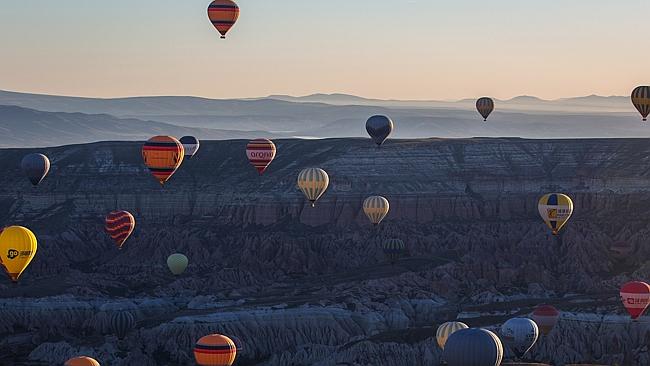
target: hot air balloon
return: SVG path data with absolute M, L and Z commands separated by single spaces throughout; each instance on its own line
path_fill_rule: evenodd
M 550 333 L 557 323 L 560 317 L 560 313 L 554 306 L 548 305 L 538 305 L 535 309 L 531 315 L 532 320 L 538 325 L 538 327 L 542 334 L 547 335 Z
M 135 328 L 136 324 L 135 318 L 131 312 L 127 311 L 115 311 L 112 315 L 110 320 L 111 328 L 114 334 L 120 339 L 124 339 L 129 332 Z
M 521 358 L 530 350 L 537 340 L 539 335 L 538 325 L 533 320 L 526 318 L 514 318 L 505 322 L 502 326 L 500 332 L 506 344 L 510 347 L 517 357 Z
M 477 100 L 476 104 L 476 108 L 480 114 L 484 119 L 484 121 L 487 121 L 487 119 L 494 109 L 494 100 L 488 97 L 482 97 Z
M 556 193 L 551 193 L 543 196 L 539 201 L 538 210 L 542 218 L 546 223 L 548 227 L 552 230 L 553 235 L 557 235 L 564 225 L 567 223 L 573 212 L 573 203 L 570 197 L 564 194 Z
M 188 265 L 188 258 L 182 254 L 177 253 L 169 256 L 167 260 L 167 264 L 171 272 L 175 275 L 179 275 L 183 273 L 186 269 Z
M 221 39 L 225 39 L 228 32 L 235 24 L 239 16 L 239 7 L 233 0 L 214 0 L 208 7 L 208 17 L 214 26 L 221 35 Z
M 368 133 L 374 142 L 379 146 L 381 146 L 392 132 L 394 128 L 393 121 L 389 117 L 382 115 L 376 115 L 369 118 L 366 123 L 366 129 Z
M 199 140 L 196 137 L 192 136 L 184 136 L 178 141 L 182 144 L 184 151 L 184 156 L 188 157 L 189 158 L 193 157 L 197 152 L 199 150 L 200 144 Z
M 404 242 L 400 239 L 390 239 L 385 241 L 383 245 L 383 249 L 384 253 L 391 263 L 395 263 L 403 254 L 405 250 L 405 246 Z
M 385 198 L 381 196 L 372 196 L 367 198 L 366 198 L 363 204 L 363 209 L 366 215 L 369 219 L 373 225 L 377 225 L 385 218 L 389 211 L 389 201 Z
M 297 184 L 300 189 L 311 203 L 312 207 L 314 207 L 317 200 L 324 194 L 328 187 L 329 183 L 329 176 L 325 171 L 319 168 L 308 168 L 303 170 L 302 170 L 298 177 Z
M 122 247 L 133 231 L 135 227 L 135 219 L 132 214 L 126 211 L 115 211 L 108 214 L 105 220 L 105 230 L 115 242 L 119 249 L 122 249 Z
M 65 362 L 64 366 L 101 366 L 99 362 L 92 358 L 85 356 L 82 356 L 78 357 L 72 358 Z
M 27 155 L 22 159 L 21 166 L 23 172 L 34 186 L 37 186 L 45 177 L 48 173 L 50 168 L 50 161 L 45 155 L 36 153 L 32 153 Z
M 647 118 L 650 113 L 650 86 L 637 86 L 633 91 L 631 95 L 631 99 L 633 104 L 642 116 L 643 121 L 647 121 Z
M 257 170 L 261 176 L 276 156 L 276 146 L 271 140 L 265 139 L 256 139 L 249 142 L 246 149 L 246 154 L 250 162 Z
M 142 154 L 145 164 L 154 176 L 162 185 L 171 178 L 183 161 L 184 155 L 184 149 L 180 141 L 170 136 L 155 136 L 146 142 L 142 149 Z
M 469 328 L 466 324 L 461 322 L 451 321 L 452 322 L 447 322 L 439 326 L 437 330 L 436 335 L 437 342 L 440 348 L 444 350 L 446 342 L 451 335 L 457 331 L 463 329 L 467 329 Z
M 0 264 L 5 270 L 7 274 L 14 283 L 17 283 L 20 276 L 32 260 L 36 253 L 37 249 L 37 240 L 34 234 L 27 228 L 20 226 L 11 226 L 5 228 L 0 231 Z
M 224 335 L 216 334 L 205 336 L 198 340 L 195 346 L 194 351 L 195 360 L 198 365 L 207 366 L 229 366 L 234 363 L 237 353 L 236 346 L 232 340 Z
M 623 304 L 633 320 L 637 319 L 643 314 L 650 304 L 650 285 L 644 282 L 634 281 L 636 282 L 630 282 L 622 286 L 620 292 L 621 300 Z
M 470 328 L 459 330 L 450 335 L 446 343 L 443 353 L 443 359 L 447 362 L 448 366 L 499 366 L 503 359 L 503 346 L 497 335 L 490 331 L 483 329 Z

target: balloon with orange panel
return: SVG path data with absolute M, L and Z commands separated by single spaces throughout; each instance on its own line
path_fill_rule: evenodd
M 229 338 L 223 335 L 217 334 L 213 334 L 205 336 L 198 340 L 195 346 L 194 351 L 195 360 L 198 365 L 209 366 L 229 366 L 233 364 L 235 360 L 237 351 L 235 343 Z
M 246 153 L 250 163 L 255 167 L 261 176 L 276 156 L 276 146 L 271 140 L 265 139 L 256 139 L 249 142 L 246 149 Z
M 238 19 L 240 10 L 237 4 L 231 0 L 214 0 L 208 7 L 208 18 L 221 35 L 221 39 L 225 39 L 228 32 L 234 25 Z
M 621 301 L 633 320 L 637 319 L 643 314 L 650 304 L 650 285 L 644 282 L 636 281 L 634 282 L 630 282 L 622 286 L 620 291 Z
M 101 366 L 99 362 L 92 358 L 85 356 L 79 356 L 81 357 L 76 357 L 68 360 L 64 365 L 65 366 Z
M 145 164 L 149 169 L 153 175 L 162 185 L 170 179 L 183 162 L 184 156 L 184 149 L 180 141 L 173 137 L 169 136 L 155 136 L 147 141 L 142 148 L 142 154 Z
M 37 240 L 34 234 L 27 228 L 20 226 L 11 226 L 0 230 L 0 264 L 13 282 L 17 283 L 19 278 L 23 272 L 31 262 L 35 255 L 37 250 Z

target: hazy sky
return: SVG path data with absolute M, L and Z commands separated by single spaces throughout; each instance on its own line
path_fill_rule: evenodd
M 43 1 L 3 0 L 0 17 L 0 89 L 84 96 L 191 95 L 221 98 L 263 96 L 271 94 L 349 93 L 368 97 L 406 99 L 452 99 L 487 95 L 504 98 L 525 94 L 549 98 L 593 94 L 626 96 L 635 85 L 650 83 L 650 47 L 645 45 L 650 24 L 650 0 L 320 0 L 238 0 L 242 15 L 226 41 L 221 41 L 206 16 L 207 0 L 71 0 Z

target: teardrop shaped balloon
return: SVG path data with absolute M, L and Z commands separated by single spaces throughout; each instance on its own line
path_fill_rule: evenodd
M 650 286 L 648 283 L 637 281 L 629 282 L 622 286 L 620 291 L 621 301 L 633 320 L 637 319 L 643 314 L 650 304 Z
M 119 339 L 123 339 L 135 328 L 136 324 L 135 318 L 131 312 L 127 311 L 115 311 L 112 315 L 110 320 L 111 328 L 113 332 Z
M 208 7 L 208 18 L 221 35 L 221 39 L 225 39 L 228 32 L 235 24 L 239 16 L 240 11 L 238 6 L 233 0 L 214 0 Z
M 405 250 L 405 243 L 400 239 L 389 239 L 383 243 L 383 251 L 384 253 L 391 263 L 395 263 L 403 254 Z
M 177 253 L 169 256 L 167 260 L 167 264 L 171 272 L 175 275 L 179 275 L 183 273 L 186 269 L 188 265 L 188 258 L 182 254 Z
M 503 359 L 503 346 L 498 336 L 489 330 L 483 329 L 470 328 L 456 331 L 447 340 L 443 354 L 443 358 L 447 363 L 448 366 L 500 366 Z
M 535 309 L 531 315 L 532 320 L 537 324 L 541 333 L 545 335 L 549 334 L 558 322 L 560 316 L 560 312 L 553 306 L 549 305 L 538 305 Z
M 246 149 L 246 154 L 249 161 L 257 170 L 261 176 L 274 159 L 276 155 L 276 146 L 270 139 L 254 139 L 249 142 Z
M 200 146 L 200 142 L 199 141 L 196 137 L 192 136 L 184 136 L 179 140 L 183 147 L 185 157 L 191 158 L 192 157 L 198 152 Z
M 526 318 L 512 318 L 503 324 L 500 331 L 502 337 L 504 341 L 519 358 L 521 358 L 531 349 L 538 339 L 539 333 L 538 326 L 533 320 Z
M 447 322 L 439 326 L 436 333 L 436 339 L 438 344 L 440 348 L 444 350 L 447 341 L 450 336 L 457 331 L 470 328 L 464 323 L 455 321 L 450 321 L 452 322 Z
M 559 232 L 568 221 L 573 213 L 573 203 L 570 197 L 564 194 L 558 193 L 545 194 L 539 201 L 538 208 L 539 214 L 547 225 L 552 231 L 553 235 L 558 235 Z
M 394 124 L 392 120 L 388 117 L 384 115 L 376 115 L 369 118 L 366 123 L 366 129 L 368 133 L 372 139 L 378 146 L 382 145 L 392 132 L 394 128 Z
M 637 86 L 633 91 L 631 95 L 631 99 L 633 104 L 638 111 L 642 115 L 643 121 L 647 121 L 647 118 L 650 113 L 650 86 Z
M 65 362 L 64 366 L 101 366 L 99 362 L 92 358 L 85 356 L 78 356 L 80 357 L 76 357 L 72 358 Z
M 27 228 L 20 226 L 11 226 L 5 228 L 0 231 L 0 263 L 11 280 L 16 283 L 23 272 L 31 262 L 35 255 L 37 250 L 37 240 L 34 234 Z
M 33 153 L 27 155 L 22 159 L 21 166 L 23 172 L 34 186 L 37 186 L 45 177 L 48 173 L 50 168 L 50 161 L 45 155 L 37 153 Z
M 195 361 L 198 365 L 205 366 L 231 366 L 235 361 L 237 353 L 236 346 L 232 340 L 224 335 L 216 334 L 212 334 L 201 338 L 197 341 L 194 350 Z
M 132 233 L 135 227 L 135 219 L 132 214 L 126 211 L 115 211 L 110 213 L 109 213 L 105 219 L 105 230 L 115 242 L 119 249 L 121 249 L 126 241 Z
M 329 185 L 329 176 L 325 171 L 319 168 L 308 168 L 301 171 L 298 177 L 297 184 L 299 188 L 304 194 L 307 199 L 311 202 L 312 207 L 314 207 L 316 202 L 326 191 Z
M 366 215 L 369 219 L 373 225 L 378 225 L 387 215 L 389 211 L 389 201 L 385 198 L 381 196 L 372 196 L 367 198 L 366 198 L 363 204 L 363 209 Z
M 169 136 L 155 136 L 146 142 L 142 149 L 142 154 L 145 164 L 149 169 L 155 178 L 159 181 L 161 185 L 168 181 L 182 163 L 184 158 L 184 149 L 181 143 L 176 138 Z
M 493 111 L 494 109 L 494 100 L 488 97 L 483 97 L 478 99 L 476 103 L 476 107 L 481 116 L 484 118 L 484 121 L 487 121 L 487 119 Z

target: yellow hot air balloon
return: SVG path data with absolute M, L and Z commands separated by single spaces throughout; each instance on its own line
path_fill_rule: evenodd
M 385 198 L 381 196 L 371 196 L 366 199 L 363 204 L 363 209 L 366 215 L 374 225 L 377 225 L 385 218 L 389 211 L 389 201 Z
M 319 168 L 308 168 L 303 170 L 302 170 L 298 177 L 297 184 L 300 189 L 311 203 L 313 208 L 315 206 L 315 202 L 324 194 L 328 187 L 329 183 L 329 176 L 325 171 Z
M 37 240 L 34 234 L 27 228 L 19 226 L 11 226 L 3 229 L 0 233 L 0 263 L 4 268 L 7 274 L 13 282 L 17 282 L 20 276 L 32 260 L 37 250 Z
M 470 328 L 465 324 L 461 322 L 451 321 L 453 322 L 447 322 L 439 326 L 437 330 L 436 335 L 437 342 L 440 348 L 444 350 L 445 345 L 450 335 L 459 330 L 464 329 Z
M 538 210 L 542 218 L 550 229 L 552 230 L 553 235 L 557 235 L 562 228 L 569 220 L 573 212 L 573 203 L 570 197 L 564 194 L 556 193 L 551 193 L 543 196 L 539 201 Z
M 179 275 L 183 273 L 186 269 L 188 265 L 188 258 L 182 254 L 177 253 L 169 256 L 167 260 L 167 264 L 171 272 L 175 275 Z

